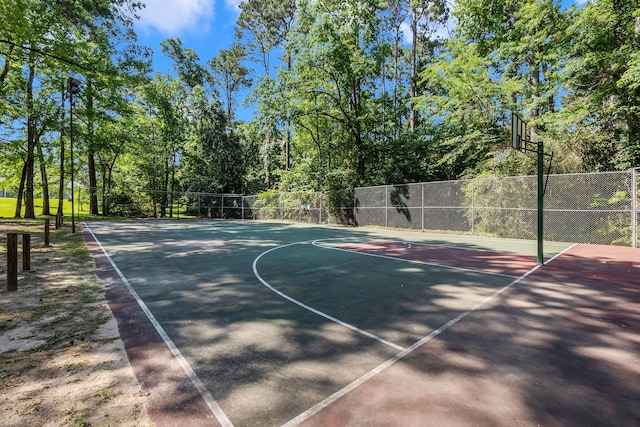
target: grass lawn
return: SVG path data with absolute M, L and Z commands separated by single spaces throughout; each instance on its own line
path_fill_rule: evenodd
M 14 218 L 15 210 L 17 198 L 0 198 L 0 218 Z M 89 205 L 85 198 L 81 204 L 76 201 L 75 211 L 76 219 L 79 221 L 95 218 L 97 217 L 89 215 Z M 194 215 L 186 213 L 186 206 L 175 203 L 173 213 L 175 218 L 194 218 Z M 70 221 L 71 215 L 71 201 L 64 199 L 63 213 L 66 218 L 65 222 Z M 42 217 L 42 199 L 34 199 L 35 213 L 36 217 Z M 58 206 L 58 200 L 50 199 L 50 215 L 56 215 Z M 110 217 L 100 216 L 100 219 L 117 218 L 115 217 Z M 24 206 L 20 215 L 24 217 Z
M 0 198 L 0 218 L 14 218 L 15 210 L 17 200 L 16 198 Z M 75 212 L 78 217 L 88 216 L 88 204 L 84 203 L 81 205 L 76 204 L 76 210 Z M 42 209 L 43 199 L 35 199 L 34 202 L 35 212 L 36 216 L 42 216 Z M 71 202 L 65 199 L 63 207 L 63 214 L 67 217 L 71 217 Z M 50 213 L 54 216 L 57 212 L 58 204 L 58 200 L 50 199 Z M 21 215 L 24 215 L 24 206 L 21 213 Z

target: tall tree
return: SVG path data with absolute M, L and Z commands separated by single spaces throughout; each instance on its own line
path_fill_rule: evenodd
M 501 125 L 505 122 L 509 105 L 504 98 L 499 81 L 491 71 L 491 62 L 480 54 L 477 43 L 466 43 L 459 39 L 451 39 L 446 44 L 447 50 L 431 64 L 422 74 L 426 93 L 418 99 L 418 103 L 433 131 L 433 146 L 431 150 L 431 168 L 437 171 L 437 176 L 444 179 L 455 179 L 466 173 L 478 172 L 475 167 L 483 162 L 491 147 L 504 143 L 506 136 Z
M 125 38 L 132 37 L 130 15 L 141 6 L 139 2 L 131 0 L 92 0 L 81 2 L 71 0 L 53 1 L 52 0 L 4 2 L 0 8 L 0 14 L 4 17 L 10 17 L 7 25 L 0 29 L 0 51 L 3 55 L 2 84 L 4 92 L 6 88 L 5 82 L 14 76 L 18 79 L 20 74 L 27 74 L 25 100 L 26 110 L 31 111 L 26 116 L 27 153 L 34 153 L 39 135 L 36 131 L 36 124 L 45 125 L 44 110 L 35 109 L 34 99 L 37 97 L 33 90 L 35 81 L 42 88 L 47 81 L 44 75 L 67 67 L 76 72 L 97 73 L 114 73 L 114 68 L 100 68 L 102 64 L 96 64 L 84 55 L 88 46 L 110 47 L 102 51 L 109 60 L 117 55 L 116 45 Z M 33 155 L 27 154 L 27 164 L 25 182 L 25 215 L 33 217 Z M 39 116 L 32 115 L 38 111 L 42 114 Z M 127 27 L 124 31 L 120 31 L 121 26 Z
M 377 3 L 373 1 L 319 2 L 299 2 L 299 15 L 291 41 L 292 51 L 295 55 L 294 65 L 283 86 L 290 101 L 288 109 L 294 116 L 318 114 L 333 122 L 342 131 L 345 145 L 344 150 L 350 153 L 353 168 L 361 181 L 365 180 L 371 132 L 374 127 L 374 106 L 372 101 L 375 90 L 375 81 L 383 58 L 377 54 L 379 23 Z
M 156 201 L 161 203 L 161 217 L 167 216 L 166 208 L 169 204 L 170 199 L 169 195 L 175 188 L 175 177 L 179 155 L 182 151 L 189 134 L 189 119 L 187 115 L 186 96 L 180 81 L 169 76 L 157 73 L 154 80 L 144 87 L 144 100 L 148 107 L 147 114 L 153 117 L 154 126 L 148 128 L 150 132 L 148 143 L 138 148 L 144 153 L 139 160 L 144 163 L 143 168 L 146 172 L 150 186 L 149 190 L 160 192 Z
M 416 130 L 418 118 L 418 112 L 415 106 L 415 101 L 418 96 L 421 95 L 418 84 L 425 59 L 433 56 L 435 49 L 439 43 L 433 37 L 436 32 L 438 26 L 446 22 L 447 16 L 447 8 L 445 0 L 409 0 L 409 21 L 411 37 L 410 58 L 410 90 L 409 109 L 410 113 L 409 126 L 411 132 Z
M 621 142 L 618 147 L 613 147 L 616 154 L 612 159 L 612 167 L 623 168 L 640 166 L 640 53 L 640 5 L 634 0 L 600 0 L 588 3 L 584 8 L 576 12 L 576 18 L 568 31 L 571 41 L 571 59 L 567 65 L 565 74 L 567 87 L 572 96 L 572 101 L 569 106 L 582 121 L 582 126 L 591 126 L 594 119 L 600 130 L 606 132 L 612 140 Z M 605 150 L 611 155 L 611 147 Z
M 296 8 L 294 0 L 248 0 L 240 3 L 241 12 L 236 24 L 236 39 L 242 42 L 246 48 L 246 53 L 252 60 L 261 64 L 266 76 L 271 74 L 271 59 L 272 51 L 278 47 L 282 47 L 285 42 L 288 33 L 294 20 Z
M 171 38 L 161 42 L 162 51 L 173 60 L 173 69 L 177 72 L 180 79 L 188 88 L 192 89 L 198 86 L 203 87 L 207 78 L 207 72 L 205 68 L 199 64 L 200 58 L 198 54 L 192 49 L 183 47 L 182 42 L 179 38 L 177 39 Z
M 218 56 L 211 59 L 208 63 L 213 79 L 222 90 L 226 106 L 226 111 L 230 121 L 233 121 L 234 115 L 234 103 L 235 97 L 242 88 L 250 87 L 251 83 L 249 76 L 250 70 L 241 64 L 245 54 L 244 47 L 238 43 L 234 43 L 229 50 L 223 49 L 219 51 Z
M 191 147 L 185 150 L 184 157 L 185 186 L 187 191 L 230 193 L 241 193 L 243 189 L 243 179 L 245 171 L 243 155 L 239 139 L 231 128 L 228 117 L 222 108 L 217 103 L 213 103 L 206 110 L 200 111 L 201 116 L 197 137 L 192 140 Z
M 287 70 L 291 71 L 292 61 L 291 52 L 287 44 L 290 32 L 296 16 L 296 0 L 249 0 L 240 4 L 241 11 L 236 27 L 236 39 L 242 42 L 246 47 L 245 52 L 247 57 L 261 64 L 264 69 L 264 77 L 257 79 L 258 85 L 253 95 L 253 99 L 258 99 L 272 83 L 271 71 L 271 56 L 274 49 L 281 52 L 280 60 L 285 64 Z M 286 128 L 284 132 L 284 160 L 285 170 L 291 170 L 291 147 L 292 129 L 291 116 L 282 123 Z M 257 119 L 264 121 L 265 117 Z M 265 113 L 261 109 L 259 114 Z

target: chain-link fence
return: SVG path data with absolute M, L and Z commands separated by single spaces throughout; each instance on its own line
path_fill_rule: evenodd
M 102 194 L 98 188 L 96 192 L 104 214 L 108 215 L 128 217 L 142 217 L 179 218 L 184 217 L 230 219 L 244 219 L 243 204 L 243 196 L 236 194 L 226 194 L 198 192 L 139 191 L 123 193 L 110 193 Z
M 337 222 L 328 208 L 325 194 L 320 192 L 284 192 L 268 191 L 258 196 L 246 196 L 243 198 L 245 209 L 245 218 L 249 219 L 268 220 L 283 220 L 307 223 L 324 224 L 332 224 Z
M 147 191 L 123 195 L 111 194 L 103 197 L 108 203 L 108 214 L 120 216 L 179 218 L 183 216 L 202 218 L 280 220 L 320 224 L 341 224 L 466 233 L 512 238 L 537 239 L 537 176 L 522 176 L 518 177 L 489 177 L 465 180 L 354 188 L 352 201 L 339 205 L 323 192 L 292 192 L 286 193 L 270 190 L 258 195 L 246 196 L 231 194 Z M 633 246 L 638 247 L 640 237 L 638 233 L 640 194 L 638 187 L 640 169 L 630 171 L 576 174 L 549 175 L 544 200 L 544 240 Z
M 355 224 L 361 226 L 377 226 L 425 230 L 463 232 L 512 238 L 536 239 L 537 233 L 537 176 L 532 176 L 518 177 L 496 177 L 467 180 L 355 188 L 354 209 Z M 638 246 L 639 199 L 638 180 L 639 169 L 634 171 L 580 174 L 549 175 L 544 200 L 544 240 L 619 245 Z

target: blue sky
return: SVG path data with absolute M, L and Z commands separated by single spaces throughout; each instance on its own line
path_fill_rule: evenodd
M 170 37 L 181 39 L 183 46 L 195 50 L 203 63 L 216 56 L 220 49 L 228 49 L 234 40 L 234 33 L 235 23 L 240 13 L 239 5 L 242 0 L 142 0 L 147 5 L 139 14 L 141 18 L 135 25 L 140 44 L 150 47 L 154 50 L 153 72 L 172 73 L 171 61 L 161 53 L 160 42 Z M 583 6 L 588 0 L 562 0 L 562 6 L 567 7 L 573 5 Z M 246 118 L 247 113 L 239 106 L 238 113 Z M 441 33 L 446 34 L 447 29 L 443 28 Z M 453 28 L 453 23 L 449 23 L 448 27 Z M 456 0 L 450 0 L 451 4 Z
M 140 44 L 150 47 L 154 50 L 154 71 L 165 72 L 171 72 L 171 62 L 161 53 L 160 42 L 171 37 L 181 39 L 184 47 L 190 48 L 196 51 L 204 63 L 216 55 L 220 49 L 228 49 L 233 41 L 235 23 L 240 13 L 239 4 L 241 0 L 143 0 L 146 6 L 139 14 L 141 18 L 135 25 Z
M 207 61 L 217 54 L 218 50 L 229 48 L 234 38 L 234 27 L 240 12 L 239 5 L 242 0 L 142 0 L 147 5 L 140 13 L 141 19 L 135 24 L 140 43 L 155 50 L 154 71 L 167 72 L 171 71 L 171 64 L 160 51 L 160 42 L 170 37 L 179 37 L 182 41 L 184 46 L 194 49 L 200 56 L 203 61 Z M 584 5 L 588 0 L 562 0 L 562 4 L 566 7 L 573 4 Z

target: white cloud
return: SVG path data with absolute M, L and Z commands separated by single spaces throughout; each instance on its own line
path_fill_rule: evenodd
M 435 30 L 435 36 L 442 39 L 447 39 L 451 37 L 456 26 L 456 22 L 453 18 L 449 18 L 447 22 L 443 24 L 438 26 Z M 402 42 L 407 45 L 410 45 L 412 41 L 412 31 L 409 23 L 406 21 L 400 24 L 400 29 L 402 33 Z
M 227 7 L 228 8 L 240 13 L 240 4 L 245 0 L 225 0 L 225 4 Z
M 402 34 L 402 42 L 406 44 L 411 44 L 412 40 L 412 31 L 410 26 L 408 22 L 405 21 L 400 24 L 400 30 Z
M 207 28 L 214 15 L 214 0 L 142 0 L 147 6 L 139 11 L 140 19 L 140 24 L 144 27 L 152 27 L 165 34 L 175 36 L 186 30 L 192 31 L 203 27 Z
M 456 27 L 456 19 L 450 16 L 448 20 L 442 25 L 437 28 L 436 34 L 439 38 L 443 39 L 447 39 L 451 38 Z

